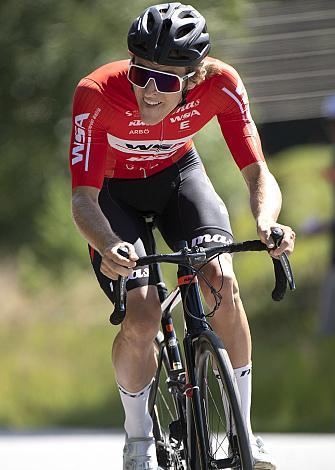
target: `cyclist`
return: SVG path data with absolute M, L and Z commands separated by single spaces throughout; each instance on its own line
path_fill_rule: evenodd
M 127 315 L 113 344 L 112 359 L 125 413 L 126 442 L 124 449 L 124 469 L 157 469 L 151 418 L 148 413 L 148 397 L 155 370 L 153 340 L 160 326 L 160 306 L 149 268 L 136 268 L 137 257 L 146 254 L 147 238 L 143 214 L 154 213 L 160 231 L 169 246 L 174 250 L 177 240 L 187 240 L 190 245 L 210 246 L 216 243 L 230 243 L 233 239 L 227 209 L 209 181 L 191 137 L 216 115 L 225 139 L 250 191 L 250 202 L 259 237 L 270 249 L 273 256 L 293 252 L 295 234 L 291 228 L 277 223 L 281 205 L 281 193 L 264 160 L 258 133 L 250 115 L 247 94 L 242 82 L 234 68 L 220 61 L 208 57 L 210 42 L 204 17 L 191 6 L 178 3 L 168 3 L 147 8 L 131 25 L 128 35 L 129 59 L 104 65 L 81 80 L 75 92 L 73 111 L 73 128 L 70 158 L 73 186 L 72 206 L 74 221 L 89 245 L 92 264 L 101 287 L 113 303 L 113 283 L 119 275 L 127 276 Z M 222 272 L 217 259 L 206 266 L 205 273 L 211 284 L 219 289 L 223 272 L 222 302 L 213 319 L 213 329 L 223 338 L 233 365 L 241 398 L 242 410 L 250 437 L 256 469 L 276 469 L 272 457 L 267 453 L 261 440 L 253 435 L 250 423 L 251 381 L 251 339 L 246 315 L 240 297 L 230 255 L 222 255 L 221 260 Z M 275 248 L 270 237 L 271 228 L 280 226 L 285 233 L 280 248 Z M 200 280 L 202 291 L 209 307 L 214 307 L 210 289 Z M 121 247 L 129 249 L 129 259 L 122 257 L 117 250 Z

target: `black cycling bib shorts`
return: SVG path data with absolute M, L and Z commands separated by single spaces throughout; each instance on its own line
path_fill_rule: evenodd
M 112 229 L 121 240 L 133 244 L 138 256 L 145 256 L 149 250 L 148 230 L 144 216 L 149 214 L 155 217 L 156 224 L 165 241 L 171 250 L 175 251 L 177 243 L 182 240 L 186 240 L 189 246 L 199 246 L 208 247 L 224 243 L 231 243 L 233 239 L 228 213 L 225 205 L 214 189 L 204 170 L 203 166 L 197 151 L 193 148 L 169 168 L 145 179 L 105 179 L 99 195 L 99 204 Z M 96 276 L 101 287 L 110 300 L 114 302 L 113 289 L 113 282 L 100 271 L 101 255 L 90 247 L 91 260 Z M 132 275 L 127 278 L 127 290 L 154 284 L 153 277 L 149 266 L 134 268 Z

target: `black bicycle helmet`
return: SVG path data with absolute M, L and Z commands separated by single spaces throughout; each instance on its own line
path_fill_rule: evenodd
M 137 18 L 134 21 L 130 28 L 128 35 L 128 48 L 131 53 L 142 58 L 162 65 L 181 66 L 185 67 L 194 66 L 200 63 L 208 53 L 211 47 L 210 40 L 204 17 L 192 6 L 179 3 L 166 3 L 149 7 Z

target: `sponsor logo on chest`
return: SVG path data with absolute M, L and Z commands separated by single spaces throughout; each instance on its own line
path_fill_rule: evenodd
M 185 105 L 178 108 L 169 119 L 172 124 L 179 124 L 179 130 L 188 130 L 191 126 L 191 119 L 195 116 L 200 116 L 201 114 L 197 109 L 193 109 L 199 106 L 201 100 L 196 100 L 185 104 Z
M 169 122 L 172 124 L 179 124 L 179 130 L 185 130 L 190 128 L 190 120 L 195 116 L 201 116 L 200 110 L 194 109 L 200 105 L 200 100 L 196 100 L 185 104 L 185 105 L 178 108 L 173 113 L 169 118 Z M 151 133 L 148 128 L 142 129 L 147 126 L 144 122 L 139 119 L 133 119 L 128 122 L 128 127 L 137 128 L 141 129 L 132 129 L 127 133 L 130 135 L 146 135 Z M 126 115 L 129 117 L 134 117 L 134 113 L 126 111 Z

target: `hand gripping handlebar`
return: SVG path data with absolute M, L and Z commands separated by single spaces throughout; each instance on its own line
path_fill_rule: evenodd
M 268 247 L 259 240 L 241 242 L 228 245 L 222 245 L 209 248 L 201 248 L 197 247 L 189 248 L 184 248 L 178 252 L 167 254 L 155 254 L 139 258 L 136 263 L 136 266 L 143 266 L 158 263 L 184 264 L 193 266 L 202 264 L 219 254 L 224 253 L 233 253 L 245 251 L 268 251 Z M 272 300 L 277 301 L 282 300 L 286 292 L 288 283 L 291 291 L 295 289 L 295 284 L 293 275 L 287 255 L 284 252 L 278 259 L 272 258 L 274 266 L 275 282 L 275 286 L 272 292 Z M 126 312 L 126 284 L 127 278 L 120 276 L 119 277 L 114 288 L 115 300 L 114 310 L 110 317 L 110 322 L 114 325 L 120 324 L 124 319 Z M 279 227 L 272 230 L 271 236 L 276 247 L 280 246 L 283 236 L 283 232 Z M 128 257 L 128 253 L 120 249 L 119 252 L 123 257 Z

